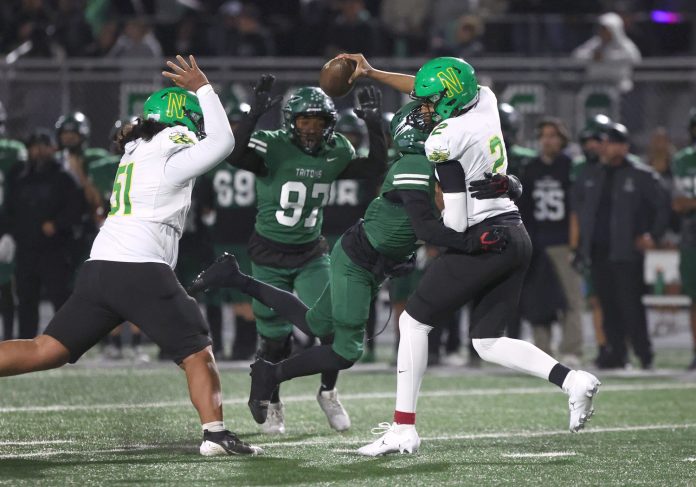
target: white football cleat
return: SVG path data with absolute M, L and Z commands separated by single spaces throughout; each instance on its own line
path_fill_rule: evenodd
M 571 432 L 577 432 L 584 428 L 585 423 L 590 420 L 594 412 L 593 404 L 593 399 L 596 394 L 601 383 L 595 376 L 587 372 L 580 370 L 570 372 L 566 380 L 568 384 L 564 390 L 569 396 L 568 404 L 570 413 L 570 419 L 569 428 Z
M 338 397 L 337 389 L 334 389 L 330 391 L 319 391 L 317 395 L 317 400 L 321 408 L 326 415 L 331 428 L 340 432 L 350 429 L 351 423 L 350 417 L 339 400 Z
M 270 403 L 268 408 L 267 419 L 261 426 L 261 431 L 265 434 L 285 434 L 284 413 L 284 405 L 281 401 L 277 403 Z
M 415 425 L 399 425 L 392 423 L 383 422 L 376 428 L 371 429 L 373 434 L 385 433 L 380 438 L 373 442 L 358 449 L 358 454 L 366 456 L 378 456 L 393 453 L 416 453 L 420 445 L 420 439 L 416 430 Z

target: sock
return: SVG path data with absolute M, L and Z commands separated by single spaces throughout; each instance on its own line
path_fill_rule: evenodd
M 428 335 L 432 327 L 419 322 L 404 311 L 399 318 L 399 324 L 400 336 L 397 359 L 397 392 L 394 422 L 398 424 L 415 424 L 415 415 L 418 395 L 423 376 L 427 367 L 428 353 Z
M 325 371 L 321 373 L 321 379 L 320 392 L 332 391 L 335 387 L 338 378 L 339 370 L 332 370 L 330 371 Z M 320 341 L 322 345 L 332 345 L 333 343 L 334 335 L 329 335 L 331 336 L 320 337 Z
M 333 351 L 332 347 L 328 345 L 322 345 L 320 346 L 315 346 L 302 352 L 281 362 L 275 367 L 276 379 L 281 382 L 297 377 L 312 375 L 324 372 L 337 371 L 351 367 L 355 363 L 342 357 Z
M 239 290 L 256 299 L 268 307 L 273 309 L 280 317 L 292 323 L 296 326 L 304 333 L 311 336 L 313 334 L 306 321 L 306 314 L 309 308 L 298 298 L 293 294 L 257 280 L 249 276 L 245 276 L 246 280 Z
M 552 369 L 549 374 L 548 378 L 549 382 L 550 382 L 565 390 L 563 386 L 566 379 L 571 371 L 572 370 L 560 363 L 557 363 Z
M 550 379 L 550 373 L 558 361 L 532 344 L 521 340 L 502 337 L 498 338 L 473 338 L 472 343 L 483 360 L 501 365 L 505 367 L 544 379 Z
M 111 335 L 110 337 L 110 341 L 111 345 L 115 346 L 118 350 L 122 350 L 122 339 L 121 334 L 117 334 L 119 335 Z
M 208 431 L 212 433 L 215 432 L 221 432 L 226 430 L 225 426 L 224 421 L 214 421 L 212 422 L 206 423 L 202 425 L 203 432 L 204 431 Z

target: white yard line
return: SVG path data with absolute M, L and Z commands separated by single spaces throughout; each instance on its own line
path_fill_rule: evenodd
M 191 406 L 187 399 L 175 401 L 128 404 L 78 404 L 74 405 L 64 404 L 41 406 L 16 406 L 0 407 L 0 413 L 33 412 L 93 411 L 102 410 L 147 409 Z M 549 385 L 543 387 L 525 388 L 502 388 L 423 391 L 419 397 L 466 397 L 512 395 L 539 394 L 559 394 L 560 390 Z M 670 384 L 655 383 L 653 384 L 630 384 L 608 385 L 600 388 L 600 393 L 671 390 L 685 390 L 696 389 L 696 383 L 678 383 Z M 342 401 L 373 399 L 394 399 L 395 392 L 391 390 L 386 392 L 343 394 L 340 397 Z M 283 396 L 283 402 L 312 402 L 316 400 L 316 396 L 312 395 Z M 224 400 L 224 404 L 229 405 L 247 404 L 247 397 L 242 398 L 229 398 Z
M 541 453 L 516 453 L 502 454 L 503 457 L 510 458 L 550 458 L 561 457 L 574 456 L 577 454 L 574 452 L 545 452 Z
M 682 461 L 689 462 L 696 462 L 696 457 L 689 457 L 687 458 L 686 458 Z
M 525 438 L 542 437 L 562 435 L 572 435 L 568 430 L 552 430 L 548 431 L 497 432 L 486 433 L 454 435 L 444 435 L 425 437 L 420 437 L 423 442 L 431 441 L 435 442 L 442 441 L 451 441 L 493 439 Z M 643 425 L 594 428 L 590 426 L 579 434 L 617 433 L 635 431 L 644 431 L 678 429 L 685 429 L 696 427 L 696 423 L 688 423 L 684 424 Z M 372 440 L 367 437 L 365 439 L 309 440 L 305 441 L 264 443 L 257 445 L 263 447 L 287 447 L 333 445 L 344 445 L 365 444 Z
M 0 447 L 5 446 L 31 446 L 35 445 L 56 444 L 64 444 L 75 443 L 75 440 L 42 440 L 38 441 L 0 441 Z
M 83 456 L 97 454 L 119 453 L 128 452 L 137 452 L 157 448 L 162 448 L 162 445 L 136 445 L 138 446 L 126 447 L 122 447 L 110 449 L 86 450 L 51 450 L 40 452 L 21 453 L 9 454 L 0 454 L 0 460 L 9 459 L 43 457 L 66 455 L 79 455 Z

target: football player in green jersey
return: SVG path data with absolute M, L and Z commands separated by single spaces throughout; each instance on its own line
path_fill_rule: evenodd
M 367 157 L 357 159 L 353 147 L 344 136 L 334 131 L 337 115 L 333 101 L 318 87 L 304 87 L 292 92 L 282 110 L 283 128 L 274 131 L 254 130 L 258 119 L 280 101 L 281 96 L 271 97 L 270 93 L 274 80 L 272 75 L 264 75 L 254 89 L 254 99 L 250 111 L 234 131 L 236 142 L 235 148 L 227 160 L 231 165 L 254 173 L 258 213 L 248 248 L 253 275 L 260 280 L 288 291 L 295 290 L 303 301 L 312 304 L 318 299 L 329 279 L 328 245 L 322 236 L 323 208 L 329 202 L 332 184 L 335 180 L 377 177 L 386 170 L 386 144 L 381 125 L 381 94 L 373 88 L 366 88 L 358 92 L 357 114 L 367 125 L 370 151 Z M 253 306 L 261 341 L 258 355 L 274 363 L 288 357 L 291 351 L 291 324 L 279 318 L 275 311 L 255 300 Z M 343 430 L 350 426 L 349 418 L 342 415 L 335 388 L 337 372 L 330 371 L 322 375 L 321 386 L 317 399 L 334 429 Z M 277 391 L 272 399 L 271 420 L 262 430 L 268 433 L 280 433 L 284 431 L 283 407 Z
M 673 202 L 673 209 L 681 215 L 680 269 L 683 293 L 689 295 L 692 300 L 690 313 L 692 332 L 694 343 L 694 358 L 690 365 L 688 370 L 696 370 L 696 107 L 690 111 L 689 129 L 691 144 L 677 153 L 673 159 L 672 170 L 678 193 Z
M 506 243 L 504 230 L 496 227 L 477 228 L 465 235 L 446 227 L 436 216 L 434 201 L 436 183 L 432 165 L 424 155 L 424 144 L 428 134 L 418 129 L 410 116 L 421 102 L 411 102 L 401 109 L 392 122 L 392 136 L 402 155 L 394 163 L 387 174 L 379 196 L 371 202 L 363 219 L 346 231 L 334 247 L 331 256 L 331 280 L 314 306 L 309 308 L 292 294 L 240 273 L 234 256 L 225 255 L 197 278 L 192 287 L 196 289 L 224 286 L 236 287 L 269 305 L 304 331 L 323 338 L 322 345 L 308 349 L 275 365 L 259 357 L 252 367 L 252 385 L 249 404 L 254 419 L 262 425 L 267 419 L 271 397 L 281 382 L 297 377 L 350 368 L 363 353 L 363 336 L 371 302 L 385 278 L 399 275 L 412 269 L 417 242 L 421 240 L 467 253 L 491 251 L 502 252 Z
M 0 313 L 3 323 L 3 340 L 13 340 L 14 306 L 12 279 L 14 271 L 14 255 L 16 246 L 13 238 L 10 234 L 5 215 L 5 197 L 8 193 L 8 188 L 16 172 L 22 168 L 23 164 L 27 159 L 27 150 L 24 144 L 19 141 L 8 138 L 6 132 L 7 112 L 0 101 Z

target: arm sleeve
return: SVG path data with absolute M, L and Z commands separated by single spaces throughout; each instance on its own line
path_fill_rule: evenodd
M 417 238 L 431 244 L 451 248 L 465 252 L 469 250 L 467 243 L 462 234 L 452 229 L 445 226 L 440 220 L 435 217 L 431 200 L 427 192 L 419 190 L 409 189 L 403 190 L 396 190 L 391 193 L 400 199 L 408 215 Z
M 200 87 L 196 92 L 204 117 L 206 132 L 206 138 L 171 155 L 167 161 L 164 170 L 164 177 L 170 182 L 177 185 L 183 185 L 190 180 L 207 172 L 223 160 L 234 148 L 235 140 L 224 109 L 217 95 L 210 84 Z
M 268 175 L 268 170 L 263 157 L 259 152 L 266 149 L 266 145 L 261 141 L 252 138 L 257 120 L 249 115 L 245 115 L 234 130 L 234 136 L 236 144 L 232 152 L 226 160 L 227 163 L 237 168 L 244 169 L 262 177 Z
M 448 227 L 460 232 L 465 231 L 468 226 L 468 218 L 465 174 L 462 165 L 457 160 L 449 160 L 449 161 L 438 163 L 435 168 L 436 175 L 443 192 L 443 199 L 445 207 L 443 213 L 444 224 Z
M 338 179 L 366 179 L 371 178 L 378 179 L 382 177 L 386 171 L 387 167 L 387 147 L 385 135 L 380 124 L 368 123 L 369 152 L 367 157 L 353 159 L 351 162 L 338 177 Z

